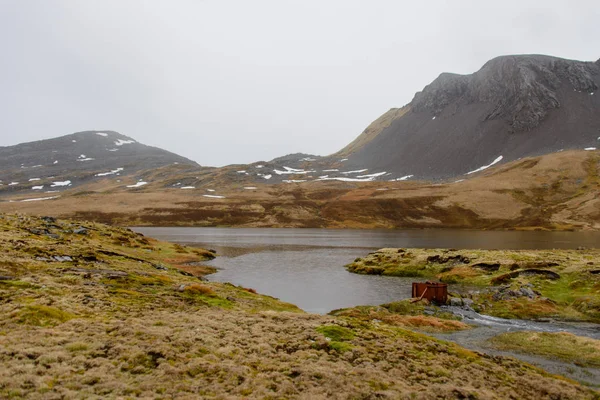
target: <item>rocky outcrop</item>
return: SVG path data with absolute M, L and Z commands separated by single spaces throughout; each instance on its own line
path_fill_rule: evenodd
M 428 111 L 434 114 L 439 114 L 450 104 L 458 102 L 462 105 L 473 103 L 487 103 L 493 106 L 490 113 L 486 116 L 486 120 L 502 119 L 509 123 L 513 131 L 530 130 L 538 126 L 550 110 L 561 107 L 559 90 L 567 82 L 575 91 L 592 93 L 599 88 L 593 76 L 600 75 L 600 67 L 595 63 L 565 60 L 548 56 L 532 55 L 530 56 L 506 56 L 498 57 L 488 62 L 476 73 L 470 75 L 442 74 L 422 91 L 416 94 L 412 102 L 412 110 L 417 111 Z

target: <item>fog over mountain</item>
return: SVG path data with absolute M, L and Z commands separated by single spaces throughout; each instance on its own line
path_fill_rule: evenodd
M 508 1 L 494 4 L 472 1 L 419 3 L 343 1 L 180 1 L 175 4 L 162 1 L 43 1 L 24 0 L 0 2 L 0 42 L 3 52 L 0 74 L 4 78 L 0 101 L 0 146 L 56 137 L 69 133 L 90 130 L 112 130 L 207 165 L 246 163 L 297 152 L 326 155 L 344 147 L 384 110 L 405 105 L 442 71 L 464 74 L 475 72 L 487 61 L 502 54 L 547 54 L 571 59 L 592 61 L 597 59 L 600 9 L 595 1 L 581 1 L 574 5 L 556 1 L 530 2 Z

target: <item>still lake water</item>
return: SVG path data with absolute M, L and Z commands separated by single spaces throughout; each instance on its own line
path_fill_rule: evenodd
M 386 277 L 351 274 L 344 269 L 345 265 L 375 249 L 386 247 L 516 249 L 574 249 L 578 247 L 600 247 L 600 232 L 538 232 L 439 230 L 341 230 L 319 229 L 255 228 L 180 228 L 138 227 L 133 230 L 158 239 L 217 250 L 218 258 L 205 263 L 220 269 L 217 273 L 207 276 L 210 281 L 228 282 L 256 289 L 260 293 L 270 295 L 294 304 L 306 311 L 316 313 L 326 313 L 335 309 L 360 305 L 377 305 L 410 297 L 413 278 Z M 450 290 L 461 291 L 469 288 L 455 287 Z

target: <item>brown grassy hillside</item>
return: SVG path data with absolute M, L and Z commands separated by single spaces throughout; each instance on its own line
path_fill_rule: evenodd
M 372 182 L 368 183 L 312 182 L 273 185 L 240 183 L 212 175 L 205 182 L 200 178 L 193 190 L 181 190 L 170 183 L 188 180 L 185 170 L 149 171 L 146 178 L 148 185 L 137 188 L 125 188 L 136 181 L 118 182 L 111 179 L 46 196 L 61 196 L 51 200 L 22 202 L 32 196 L 17 195 L 0 203 L 0 212 L 22 212 L 34 215 L 52 214 L 65 217 L 81 218 L 126 225 L 169 225 L 281 227 L 390 228 L 444 228 L 580 230 L 600 228 L 600 180 L 599 173 L 600 151 L 565 151 L 544 156 L 519 160 L 450 182 L 432 184 L 428 182 Z

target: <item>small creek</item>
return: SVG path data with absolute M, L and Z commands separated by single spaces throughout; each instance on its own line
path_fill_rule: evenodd
M 600 240 L 600 232 L 509 232 L 434 230 L 407 230 L 401 231 L 367 230 L 225 228 L 175 228 L 134 228 L 139 232 L 159 239 L 216 250 L 219 257 L 205 264 L 218 268 L 218 272 L 207 277 L 212 281 L 227 282 L 256 289 L 260 293 L 267 294 L 297 305 L 306 311 L 323 314 L 335 309 L 363 305 L 377 305 L 410 297 L 413 278 L 367 276 L 348 273 L 343 266 L 373 250 L 384 247 L 462 248 L 501 249 L 538 249 L 596 247 Z M 549 332 L 567 331 L 577 335 L 600 339 L 600 326 L 595 324 L 571 323 L 548 323 L 501 319 L 482 315 L 461 308 L 449 307 L 449 311 L 462 315 L 465 322 L 476 325 L 475 329 L 449 334 L 436 334 L 438 338 L 455 342 L 467 348 L 489 354 L 512 356 L 541 367 L 552 373 L 560 374 L 594 386 L 600 386 L 600 370 L 523 354 L 494 350 L 486 341 L 501 333 L 519 330 L 529 330 Z M 449 289 L 454 292 L 465 292 L 475 288 L 453 284 Z

